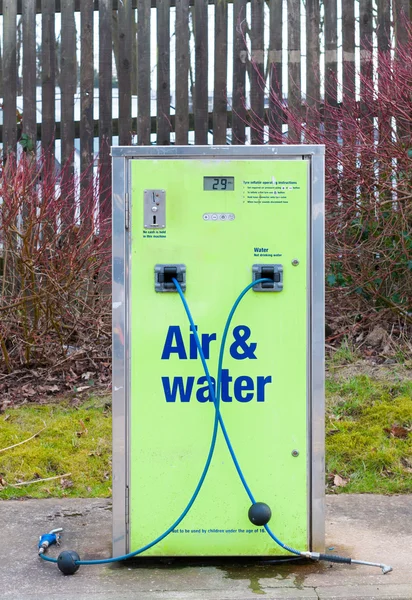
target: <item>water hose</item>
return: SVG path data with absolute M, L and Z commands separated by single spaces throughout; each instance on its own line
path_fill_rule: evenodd
M 252 282 L 241 292 L 232 307 L 226 321 L 220 346 L 216 386 L 216 390 L 212 381 L 194 321 L 179 282 L 174 277 L 173 281 L 185 309 L 196 344 L 205 374 L 215 410 L 215 414 L 212 437 L 207 458 L 197 486 L 185 508 L 173 524 L 154 540 L 135 551 L 116 557 L 106 559 L 82 560 L 75 551 L 64 551 L 60 553 L 57 559 L 47 556 L 45 552 L 49 546 L 59 542 L 58 529 L 40 537 L 38 548 L 39 555 L 43 560 L 57 564 L 59 569 L 65 574 L 74 574 L 81 565 L 91 565 L 106 564 L 123 561 L 141 554 L 167 537 L 180 523 L 190 510 L 196 499 L 204 482 L 210 466 L 216 445 L 218 427 L 220 426 L 228 449 L 237 472 L 244 488 L 252 504 L 249 510 L 249 518 L 254 525 L 263 525 L 267 533 L 279 546 L 293 554 L 295 559 L 307 558 L 338 563 L 367 565 L 381 568 L 384 574 L 391 571 L 392 567 L 383 564 L 354 560 L 350 558 L 313 552 L 301 551 L 295 549 L 282 542 L 272 531 L 267 523 L 271 516 L 270 508 L 267 504 L 256 501 L 243 473 L 228 435 L 220 410 L 221 379 L 225 346 L 230 325 L 238 305 L 249 290 L 256 285 L 270 280 L 263 278 Z M 280 563 L 286 561 L 281 559 Z M 294 558 L 286 557 L 290 560 Z

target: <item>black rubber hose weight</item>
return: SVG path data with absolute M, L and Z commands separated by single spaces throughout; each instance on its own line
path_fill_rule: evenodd
M 319 559 L 320 560 L 332 562 L 336 563 L 340 563 L 351 564 L 351 558 L 344 557 L 336 555 L 320 554 Z
M 59 555 L 57 559 L 57 565 L 60 571 L 65 575 L 71 575 L 75 573 L 79 569 L 79 565 L 75 562 L 80 560 L 79 555 L 74 551 L 62 551 Z

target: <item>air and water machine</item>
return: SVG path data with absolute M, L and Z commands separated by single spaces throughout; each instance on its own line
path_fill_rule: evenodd
M 46 549 L 57 541 L 60 529 L 39 537 L 39 554 L 45 561 L 55 562 L 64 574 L 74 574 L 81 565 L 112 563 L 142 554 L 154 557 L 268 557 L 286 561 L 293 557 L 379 566 L 385 574 L 392 567 L 324 553 L 324 147 L 306 145 L 118 147 L 112 148 L 113 222 L 112 295 L 113 299 L 113 558 L 83 561 L 75 551 L 62 550 L 57 559 L 46 555 Z

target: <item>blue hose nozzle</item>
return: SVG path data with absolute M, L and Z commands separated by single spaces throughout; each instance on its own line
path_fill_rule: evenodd
M 48 533 L 40 536 L 38 544 L 38 554 L 40 555 L 44 553 L 48 548 L 50 546 L 54 544 L 59 545 L 60 539 L 60 534 L 63 530 L 63 528 L 57 528 L 52 530 Z

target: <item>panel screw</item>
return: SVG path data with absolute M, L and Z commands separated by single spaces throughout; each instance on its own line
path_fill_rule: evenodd
M 291 452 L 291 453 L 293 457 L 295 457 L 299 456 L 299 451 L 295 449 Z
M 297 259 L 293 259 L 292 261 L 292 265 L 294 266 L 298 266 L 299 264 L 299 260 Z

